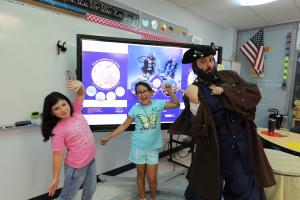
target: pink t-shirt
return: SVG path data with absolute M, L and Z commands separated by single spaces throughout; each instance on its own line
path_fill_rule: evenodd
M 73 116 L 66 119 L 60 120 L 54 128 L 53 131 L 54 136 L 51 138 L 52 152 L 59 151 L 63 151 L 66 146 L 67 154 L 65 157 L 65 163 L 72 167 L 76 168 L 80 168 L 84 166 L 88 163 L 95 158 L 96 151 L 96 147 L 93 135 L 88 124 L 86 120 L 81 113 L 82 105 L 81 101 L 75 98 L 73 105 L 74 111 Z

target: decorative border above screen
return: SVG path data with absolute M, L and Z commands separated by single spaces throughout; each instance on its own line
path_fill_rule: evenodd
M 180 26 L 177 25 L 161 19 L 152 15 L 146 14 L 148 13 L 141 12 L 141 28 L 150 32 L 152 32 L 158 34 L 163 35 L 167 37 L 174 38 L 178 40 L 185 41 L 187 41 L 188 29 L 184 27 Z
M 94 22 L 103 25 L 131 32 L 135 32 L 141 36 L 141 39 L 158 41 L 177 42 L 187 42 L 188 29 L 184 27 L 180 26 L 146 13 L 133 8 L 127 6 L 121 3 L 111 0 L 92 0 L 94 1 L 86 0 L 22 0 L 22 1 L 33 4 L 56 10 L 61 12 L 72 13 L 77 14 L 83 17 L 88 21 Z M 146 25 L 149 18 L 151 26 Z
M 165 36 L 157 33 L 153 33 L 146 30 L 138 29 L 134 27 L 129 26 L 125 24 L 108 19 L 101 17 L 89 14 L 86 15 L 86 20 L 89 21 L 103 25 L 112 27 L 127 31 L 135 33 L 140 35 L 142 39 L 148 40 L 159 41 L 170 42 L 179 43 L 183 43 L 183 41 L 170 37 Z
M 119 22 L 134 27 L 140 27 L 140 11 L 129 7 L 123 4 L 114 1 L 98 0 L 92 0 L 94 1 L 88 0 L 33 0 L 36 2 L 40 3 L 65 10 L 84 15 L 89 13 L 95 15 L 99 16 Z

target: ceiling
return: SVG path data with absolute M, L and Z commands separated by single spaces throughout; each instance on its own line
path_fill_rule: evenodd
M 194 14 L 205 20 L 223 28 L 234 28 L 238 30 L 248 29 L 253 28 L 260 27 L 277 24 L 300 20 L 300 0 L 279 0 L 266 4 L 262 5 L 245 7 L 246 6 L 241 6 L 236 2 L 239 0 L 168 0 L 168 1 L 181 7 L 189 12 Z

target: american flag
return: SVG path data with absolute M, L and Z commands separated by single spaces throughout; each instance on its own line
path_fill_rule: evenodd
M 248 60 L 252 65 L 254 69 L 258 75 L 263 73 L 264 69 L 264 34 L 263 29 L 260 29 L 257 33 L 240 48 L 241 51 Z

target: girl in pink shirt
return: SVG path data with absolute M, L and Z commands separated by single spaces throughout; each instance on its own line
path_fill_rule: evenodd
M 52 161 L 52 180 L 48 189 L 49 196 L 53 196 L 58 186 L 61 168 L 64 159 L 64 185 L 60 194 L 57 200 L 70 200 L 74 198 L 81 185 L 83 185 L 82 200 L 91 200 L 96 187 L 96 172 L 95 159 L 96 147 L 92 133 L 87 122 L 81 113 L 83 100 L 84 100 L 85 90 L 81 82 L 76 80 L 67 82 L 67 89 L 75 91 L 76 93 L 73 105 L 65 95 L 57 92 L 53 92 L 46 96 L 43 109 L 42 130 L 42 134 L 46 143 L 51 137 Z

